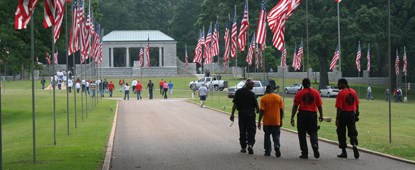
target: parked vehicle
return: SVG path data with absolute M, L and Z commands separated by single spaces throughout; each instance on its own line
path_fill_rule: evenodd
M 325 88 L 321 89 L 320 90 L 320 94 L 321 96 L 332 97 L 336 97 L 338 95 L 339 91 L 339 89 L 335 87 L 331 86 L 326 86 Z
M 211 88 L 213 88 L 213 90 L 218 91 L 218 90 L 222 91 L 223 89 L 228 87 L 228 82 L 225 80 L 217 80 L 216 78 L 212 77 L 203 77 L 198 80 L 194 81 L 191 81 L 189 84 L 189 88 L 191 88 L 193 90 L 198 90 L 202 85 L 204 83 L 208 89 Z
M 262 96 L 264 95 L 266 86 L 269 85 L 273 86 L 274 91 L 275 90 L 279 90 L 279 86 L 276 85 L 274 80 L 260 81 L 258 81 L 254 80 L 254 86 L 252 90 L 255 94 L 258 98 L 258 96 Z M 237 90 L 244 87 L 245 85 L 245 80 L 240 82 L 235 86 L 231 87 L 228 88 L 228 97 L 230 98 L 234 98 L 235 94 Z
M 295 83 L 291 85 L 290 86 L 284 87 L 284 91 L 286 94 L 293 93 L 291 94 L 296 94 L 299 90 L 303 88 L 303 86 L 301 84 Z

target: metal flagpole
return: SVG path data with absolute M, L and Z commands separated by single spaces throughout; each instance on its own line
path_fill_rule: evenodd
M 85 109 L 86 119 L 88 116 L 88 89 L 90 88 L 86 88 L 89 86 L 86 86 L 90 83 L 88 83 L 87 75 L 88 71 L 87 71 L 88 69 L 88 65 L 86 64 L 86 59 L 85 62 L 84 60 L 85 64 L 87 67 L 85 70 L 85 75 L 84 73 L 85 81 L 86 81 L 85 84 L 86 84 L 85 87 L 86 85 L 85 89 L 85 103 L 86 101 L 85 105 Z M 88 55 L 87 53 L 86 55 Z
M 339 6 L 340 2 L 337 3 L 337 7 L 338 23 L 338 43 L 340 56 L 339 59 L 339 67 L 340 77 L 342 77 L 342 69 L 341 65 L 342 65 L 341 48 L 340 33 L 340 17 Z
M 83 123 L 84 119 L 84 104 L 83 99 L 84 93 L 86 89 L 86 82 L 83 75 L 83 61 L 82 63 L 83 57 L 81 53 L 80 58 L 80 69 L 81 85 L 81 116 L 82 114 L 81 119 Z M 82 81 L 85 81 L 85 84 L 82 84 Z
M 306 0 L 306 66 L 309 67 L 309 31 L 308 27 L 309 22 L 308 7 L 308 0 Z M 307 78 L 310 78 L 309 71 L 308 73 L 308 68 L 306 69 L 307 73 Z M 304 66 L 303 67 L 304 69 Z
M 0 170 L 2 170 L 3 161 L 1 160 L 3 160 L 2 157 L 2 150 L 3 152 L 2 147 L 3 149 L 2 142 L 2 102 L 1 95 L 2 83 L 0 79 Z
M 66 87 L 67 105 L 67 135 L 70 135 L 69 115 L 69 95 L 68 80 L 72 78 L 68 76 L 70 75 L 68 73 L 69 69 L 69 60 L 67 56 L 66 59 L 66 70 L 67 80 Z M 67 11 L 67 4 L 66 2 L 64 3 L 65 7 L 65 50 L 65 56 L 68 52 L 68 28 Z M 71 89 L 74 86 L 72 85 Z M 74 81 L 72 81 L 72 83 L 73 84 Z
M 238 56 L 237 58 L 238 50 L 238 43 L 235 47 L 235 67 L 239 67 L 237 65 L 238 59 L 237 61 Z M 236 15 L 236 5 L 234 6 L 235 10 L 235 14 L 233 15 Z M 238 37 L 238 33 L 236 36 Z
M 31 26 L 31 68 L 32 86 L 32 117 L 33 143 L 33 162 L 36 163 L 36 138 L 35 119 L 35 104 L 34 81 L 34 20 L 33 22 L 34 18 L 33 15 L 30 22 Z
M 57 58 L 55 59 L 55 52 L 54 37 L 53 35 L 54 25 L 52 25 L 52 55 L 51 53 L 52 57 L 53 65 L 52 64 L 53 76 L 53 81 L 52 85 L 53 91 L 53 110 L 54 128 L 54 145 L 56 145 L 56 90 L 55 88 L 57 83 L 56 76 L 54 75 L 56 71 L 55 70 L 55 60 L 57 61 Z
M 392 65 L 391 58 L 391 9 L 390 0 L 388 0 L 388 51 L 387 56 L 388 54 L 389 69 L 389 73 L 388 71 L 389 76 L 389 97 L 390 95 L 392 91 L 392 81 L 391 74 L 392 76 L 391 70 L 391 63 Z M 391 101 L 390 96 L 389 98 L 389 143 L 392 143 L 391 123 Z
M 404 85 L 406 93 L 405 91 L 405 94 L 406 99 L 408 102 L 408 94 L 407 96 L 408 92 L 408 88 L 407 77 L 407 69 L 406 67 L 406 71 L 404 75 L 405 75 L 405 85 Z M 406 58 L 406 48 L 404 45 L 404 54 Z
M 74 91 L 74 116 L 75 124 L 75 128 L 77 128 L 77 108 L 76 95 L 77 91 Z M 76 66 L 75 53 L 72 54 L 73 60 L 73 74 L 75 85 L 76 85 L 77 80 L 74 79 L 77 79 L 76 68 Z

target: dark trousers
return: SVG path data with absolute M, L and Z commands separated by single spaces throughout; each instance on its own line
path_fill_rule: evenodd
M 348 136 L 350 139 L 350 144 L 354 145 L 358 145 L 358 141 L 357 138 L 358 134 L 355 123 L 356 118 L 356 114 L 353 112 L 341 112 L 339 118 L 338 116 L 339 122 L 339 127 L 337 127 L 337 133 L 338 137 L 339 147 L 343 149 L 347 147 L 346 140 L 346 128 L 347 126 Z
M 109 90 L 109 96 L 112 97 L 113 91 L 114 90 Z
M 239 140 L 240 142 L 241 148 L 246 148 L 248 144 L 249 145 L 253 146 L 255 144 L 256 124 L 256 116 L 254 112 L 255 111 L 239 111 L 238 114 L 238 120 L 240 136 Z
M 42 85 L 42 89 L 44 89 L 44 87 L 45 83 L 41 83 Z
M 167 93 L 168 89 L 166 88 L 164 88 L 164 99 L 167 99 Z
M 274 143 L 274 149 L 279 148 L 280 148 L 280 127 L 279 127 L 275 125 L 265 125 L 263 126 L 264 136 L 264 147 L 266 155 L 271 153 L 271 141 L 270 137 L 271 135 Z
M 68 87 L 68 92 L 71 93 L 71 88 L 73 87 Z
M 132 90 L 134 94 L 136 91 L 135 92 L 136 86 L 132 86 Z
M 298 135 L 300 146 L 302 156 L 303 155 L 308 155 L 308 148 L 306 138 L 306 134 L 308 134 L 310 138 L 310 142 L 313 150 L 318 150 L 318 144 L 317 123 L 317 113 L 315 112 L 303 111 L 299 111 L 298 115 L 297 116 L 297 125 Z
M 163 86 L 160 86 L 160 94 L 163 94 Z
M 149 89 L 149 99 L 153 99 L 153 89 Z
M 129 100 L 129 90 L 125 90 L 124 101 L 125 99 Z

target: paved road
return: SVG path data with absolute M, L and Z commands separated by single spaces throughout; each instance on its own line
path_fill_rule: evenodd
M 281 158 L 263 156 L 263 131 L 257 131 L 256 142 L 253 155 L 239 153 L 238 133 L 237 122 L 230 128 L 230 122 L 227 115 L 178 99 L 171 99 L 167 100 L 140 100 L 120 101 L 113 152 L 112 169 L 120 170 L 129 169 L 284 169 L 383 169 L 415 169 L 414 165 L 408 164 L 369 154 L 361 153 L 361 159 L 357 160 L 353 158 L 341 159 L 336 158 L 337 146 L 320 141 L 320 152 L 322 156 L 318 159 L 314 159 L 311 154 L 308 160 L 299 160 L 299 146 L 296 134 L 283 131 L 281 135 Z M 352 151 L 349 149 L 349 157 L 352 157 Z

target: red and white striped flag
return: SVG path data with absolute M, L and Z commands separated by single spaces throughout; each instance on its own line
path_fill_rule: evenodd
M 406 51 L 406 47 L 404 47 L 403 63 L 403 72 L 406 77 L 407 75 L 407 60 Z
M 53 24 L 54 26 L 55 18 L 55 5 L 56 1 L 54 0 L 44 0 L 44 17 L 43 24 L 44 28 L 47 28 L 52 26 Z
M 92 19 L 91 12 L 91 7 L 90 0 L 88 6 L 88 11 L 86 20 L 85 25 L 83 30 L 83 34 L 82 49 L 83 49 L 81 53 L 87 60 L 89 56 L 89 52 L 91 45 L 91 40 L 92 34 L 91 27 L 92 29 L 91 24 Z
M 68 56 L 74 53 L 78 50 L 77 47 L 76 43 L 78 39 L 78 26 L 77 22 L 78 18 L 78 14 L 77 10 L 78 10 L 77 4 L 77 0 L 75 0 L 73 1 L 72 16 L 72 25 L 71 29 L 70 34 L 68 45 Z
M 247 37 L 247 33 L 250 25 L 249 24 L 249 17 L 248 4 L 248 0 L 246 0 L 245 3 L 244 10 L 244 14 L 243 18 L 241 22 L 240 33 L 239 31 L 238 41 L 238 45 L 241 52 L 244 51 L 246 45 Z
M 148 40 L 145 51 L 146 51 L 146 59 L 147 61 L 146 66 L 147 68 L 150 67 L 150 63 L 151 65 L 150 60 L 150 47 L 149 38 L 148 36 Z
M 399 66 L 400 62 L 398 52 L 398 50 L 396 50 L 396 55 L 395 66 L 395 70 L 396 76 L 399 76 L 400 72 Z
M 196 63 L 202 64 L 202 54 L 203 50 L 204 38 L 204 32 L 200 31 L 198 42 L 194 53 L 195 53 L 194 57 L 193 62 Z
M 254 33 L 248 50 L 248 54 L 246 58 L 246 61 L 249 66 L 253 64 L 252 63 L 253 54 L 255 50 L 255 35 Z
M 45 58 L 47 62 L 48 65 L 52 64 L 51 63 L 51 57 L 49 53 L 47 52 L 45 52 Z
M 286 47 L 284 45 L 284 48 L 282 52 L 282 55 L 280 64 L 281 68 L 285 69 L 287 65 L 286 66 L 287 51 Z
M 356 68 L 358 72 L 359 74 L 361 70 L 360 59 L 361 61 L 361 52 L 360 43 L 359 41 L 358 49 L 356 57 Z
M 210 53 L 211 53 L 210 56 L 211 57 L 219 55 L 219 25 L 218 16 L 215 24 L 214 31 L 212 35 L 212 44 L 210 50 L 211 50 Z
M 212 39 L 212 23 L 209 27 L 208 32 L 206 36 L 206 38 L 204 42 L 205 42 L 204 45 L 204 50 L 205 48 L 204 52 L 203 57 L 205 59 L 205 63 L 208 63 L 210 58 L 210 50 Z
M 301 65 L 303 54 L 303 41 L 302 41 L 299 48 L 296 58 L 296 66 L 295 70 L 299 70 L 301 69 Z
M 86 42 L 85 36 L 86 32 L 85 25 L 84 6 L 84 0 L 79 0 L 78 13 L 78 30 L 79 38 L 78 36 L 79 43 L 78 41 L 75 43 L 79 45 L 78 51 L 79 49 L 81 53 L 81 55 L 84 58 L 86 58 L 86 55 L 84 51 L 85 49 Z
M 261 7 L 259 16 L 258 21 L 258 25 L 256 39 L 256 43 L 263 45 L 265 45 L 266 41 L 266 35 L 267 31 L 266 26 L 266 18 L 267 14 L 266 9 L 266 5 L 265 0 L 262 0 L 261 3 Z
M 228 22 L 226 26 L 226 29 L 224 35 L 225 49 L 223 59 L 224 66 L 226 66 L 227 61 L 228 63 L 229 58 L 229 54 L 231 50 L 230 41 L 231 41 L 230 37 L 231 31 L 230 18 L 228 18 Z
M 259 51 L 257 43 L 254 48 L 255 65 L 258 70 L 260 64 L 259 61 Z
M 139 55 L 139 67 L 142 67 L 143 65 L 143 57 L 144 55 L 143 48 L 140 48 Z
M 38 2 L 38 0 L 18 0 L 18 3 L 15 14 L 15 19 L 14 26 L 15 30 L 19 30 L 27 28 L 27 24 L 29 23 L 34 11 L 36 6 Z
M 53 33 L 54 39 L 54 40 L 55 45 L 58 39 L 59 39 L 62 25 L 62 23 L 64 15 L 65 5 L 66 5 L 65 0 L 57 0 L 56 3 L 56 16 L 54 21 L 54 25 L 55 24 Z
M 54 62 L 57 66 L 58 64 L 58 53 L 57 51 L 54 55 Z
M 234 14 L 234 18 L 232 27 L 231 40 L 231 55 L 234 59 L 236 57 L 237 49 L 237 38 L 238 34 L 237 29 L 237 23 L 236 8 L 235 9 Z
M 294 72 L 296 70 L 297 56 L 296 46 L 295 44 L 294 51 L 293 58 L 292 67 L 294 68 Z
M 371 59 L 370 48 L 370 44 L 368 44 L 367 60 L 367 71 L 370 72 L 371 68 Z
M 336 3 L 339 3 L 343 0 L 335 0 Z
M 330 66 L 330 70 L 334 70 L 335 66 L 336 66 L 337 62 L 340 58 L 341 56 L 339 55 L 341 55 L 339 50 L 339 46 L 337 46 L 336 50 L 332 59 Z

